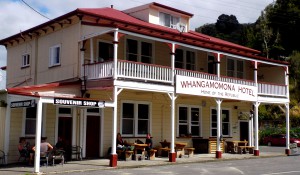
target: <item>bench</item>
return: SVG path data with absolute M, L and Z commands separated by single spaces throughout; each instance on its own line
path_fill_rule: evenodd
M 160 156 L 162 156 L 162 157 L 166 155 L 163 153 L 167 153 L 166 157 L 168 157 L 170 150 L 170 148 L 166 147 L 164 148 L 158 148 L 160 152 Z
M 239 150 L 237 150 L 239 154 L 246 153 L 246 150 L 250 151 L 249 152 L 249 154 L 253 154 L 254 150 L 254 146 L 237 146 L 237 149 Z
M 149 159 L 150 160 L 154 160 L 155 158 L 155 153 L 158 151 L 155 149 L 151 149 L 150 151 L 150 155 L 148 155 Z
M 131 151 L 127 150 L 129 151 L 125 151 L 125 160 L 128 161 L 132 160 L 132 156 L 134 152 L 135 151 Z
M 188 157 L 193 157 L 195 148 L 185 148 L 185 149 L 187 153 Z

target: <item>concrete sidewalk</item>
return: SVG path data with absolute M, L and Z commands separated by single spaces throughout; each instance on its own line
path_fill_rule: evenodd
M 62 174 L 76 172 L 94 171 L 99 170 L 119 168 L 135 168 L 147 166 L 156 166 L 167 165 L 172 164 L 197 163 L 212 161 L 236 160 L 239 159 L 253 159 L 271 157 L 282 156 L 286 156 L 284 153 L 284 148 L 281 147 L 281 151 L 271 152 L 260 152 L 260 156 L 255 156 L 252 154 L 233 154 L 223 153 L 221 159 L 216 159 L 214 154 L 197 154 L 189 158 L 186 155 L 182 158 L 177 158 L 175 163 L 169 162 L 167 157 L 156 157 L 155 160 L 150 160 L 134 161 L 136 160 L 128 161 L 118 161 L 117 166 L 113 168 L 109 166 L 109 159 L 81 160 L 83 161 L 72 161 L 68 162 L 62 166 L 63 165 L 47 166 L 49 167 L 43 166 L 40 167 L 40 172 L 47 174 Z M 0 166 L 0 174 L 10 175 L 11 174 L 15 175 L 18 174 L 24 175 L 25 174 L 32 174 L 35 168 L 18 164 L 16 165 Z

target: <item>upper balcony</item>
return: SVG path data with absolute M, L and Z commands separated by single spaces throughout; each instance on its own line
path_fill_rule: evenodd
M 118 60 L 117 65 L 117 73 L 116 77 L 126 79 L 129 81 L 143 81 L 149 83 L 155 83 L 172 84 L 172 79 L 173 75 L 171 67 L 151 64 L 148 64 L 123 60 Z M 222 76 L 218 77 L 218 75 L 201 72 L 175 68 L 174 75 L 178 75 L 203 79 L 220 81 L 222 82 L 252 86 L 256 86 L 255 81 Z M 114 65 L 112 60 L 107 62 L 88 64 L 84 65 L 85 67 L 85 75 L 87 78 L 87 80 L 94 80 L 108 78 L 113 78 L 114 69 L 113 71 Z M 262 82 L 258 82 L 257 87 L 258 96 L 262 97 L 285 98 L 287 97 L 287 86 L 283 84 L 279 84 Z

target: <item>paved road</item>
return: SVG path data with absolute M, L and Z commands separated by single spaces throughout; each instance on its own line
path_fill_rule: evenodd
M 117 174 L 128 175 L 141 175 L 139 174 L 148 175 L 160 174 L 173 175 L 186 175 L 190 174 L 192 175 L 196 174 L 205 175 L 283 175 L 281 174 L 290 175 L 300 175 L 300 165 L 299 167 L 300 159 L 300 155 L 294 155 L 292 156 L 287 156 L 267 158 L 255 159 L 234 160 L 213 162 L 181 164 L 161 166 L 144 167 L 140 168 L 119 169 L 109 170 L 93 171 L 78 173 L 70 173 L 73 175 L 94 175 L 98 174 L 105 175 Z M 277 149 L 275 148 L 266 148 L 267 149 Z

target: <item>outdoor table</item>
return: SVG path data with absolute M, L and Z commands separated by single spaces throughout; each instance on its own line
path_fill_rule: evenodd
M 227 147 L 227 152 L 230 153 L 236 153 L 237 151 L 237 147 L 240 146 L 246 146 L 248 143 L 248 141 L 226 141 Z
M 175 145 L 175 149 L 177 156 L 176 155 L 177 158 L 183 156 L 184 154 L 184 148 L 187 144 L 188 143 L 180 142 L 176 142 Z
M 141 150 L 142 154 L 141 152 L 141 156 L 144 160 L 145 154 L 145 148 L 149 145 L 147 144 L 133 144 L 134 148 L 134 154 L 136 158 L 137 161 L 137 151 L 140 150 Z

